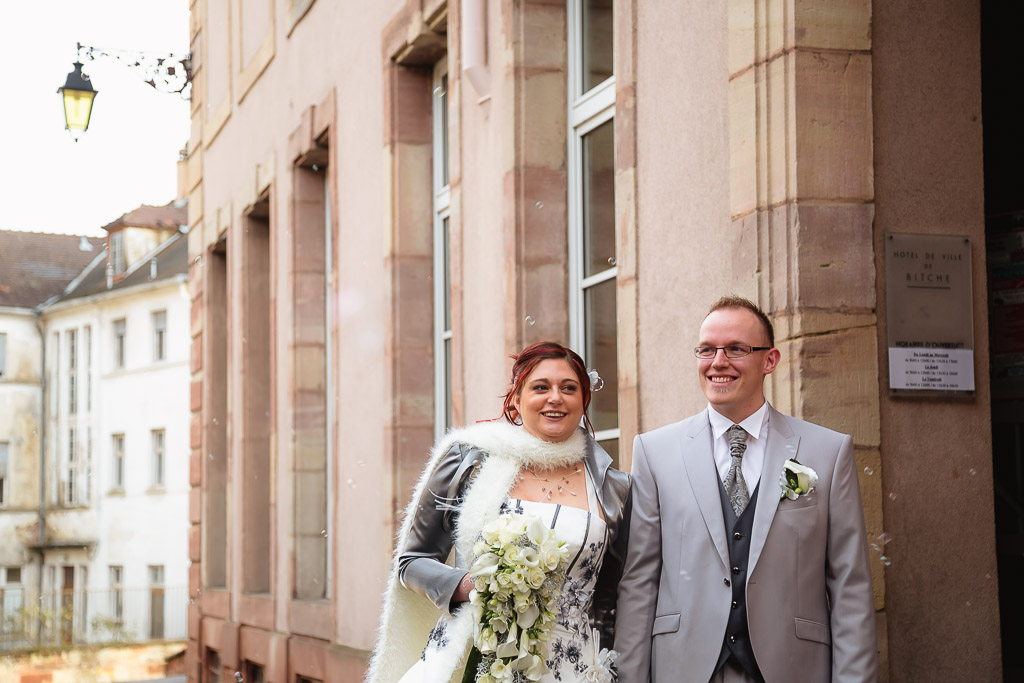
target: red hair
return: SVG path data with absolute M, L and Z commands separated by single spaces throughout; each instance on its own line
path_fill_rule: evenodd
M 503 416 L 510 424 L 522 424 L 513 401 L 520 396 L 525 382 L 540 362 L 551 359 L 566 361 L 578 379 L 583 402 L 583 419 L 591 434 L 595 431 L 587 413 L 591 399 L 591 380 L 582 358 L 574 351 L 556 342 L 544 341 L 531 344 L 522 350 L 519 354 L 510 356 L 514 361 L 512 369 L 511 388 L 504 397 Z

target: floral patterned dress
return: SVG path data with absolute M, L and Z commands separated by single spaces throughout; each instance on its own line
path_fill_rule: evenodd
M 599 633 L 591 626 L 588 612 L 603 559 L 608 537 L 607 527 L 601 517 L 593 485 L 587 476 L 588 510 L 556 504 L 517 500 L 512 500 L 503 508 L 503 512 L 517 512 L 537 515 L 556 530 L 559 538 L 566 541 L 570 549 L 570 564 L 566 573 L 566 581 L 559 602 L 559 611 L 556 624 L 550 633 L 547 656 L 548 673 L 540 679 L 542 683 L 600 682 L 608 679 L 598 665 L 602 648 L 610 648 L 610 643 L 600 643 Z

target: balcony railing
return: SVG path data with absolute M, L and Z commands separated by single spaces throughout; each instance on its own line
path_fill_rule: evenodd
M 138 643 L 157 640 L 182 640 L 186 639 L 188 594 L 186 588 L 151 588 L 72 591 L 38 592 L 9 587 L 0 589 L 0 652 L 114 643 Z

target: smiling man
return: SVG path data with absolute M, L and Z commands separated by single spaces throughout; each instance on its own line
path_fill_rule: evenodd
M 732 295 L 715 302 L 703 321 L 695 350 L 698 380 L 709 406 L 695 416 L 636 437 L 633 458 L 633 505 L 628 554 L 618 596 L 615 650 L 619 652 L 619 683 L 864 682 L 877 681 L 877 658 L 873 596 L 862 510 L 851 437 L 774 411 L 763 395 L 764 379 L 781 361 L 770 320 L 754 302 Z

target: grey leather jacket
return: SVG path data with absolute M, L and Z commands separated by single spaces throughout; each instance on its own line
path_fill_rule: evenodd
M 398 576 L 403 585 L 431 600 L 440 610 L 448 612 L 456 606 L 450 603 L 460 581 L 467 571 L 462 565 L 466 558 L 456 558 L 454 567 L 444 564 L 452 552 L 459 505 L 475 466 L 482 466 L 488 454 L 476 446 L 456 442 L 441 458 L 433 472 L 420 498 L 406 544 L 398 558 Z M 617 592 L 627 549 L 631 504 L 631 482 L 629 474 L 613 468 L 610 456 L 587 433 L 584 463 L 593 482 L 609 533 L 609 541 L 596 585 L 590 612 L 592 625 L 601 632 L 601 642 L 611 644 L 614 639 L 614 617 Z

